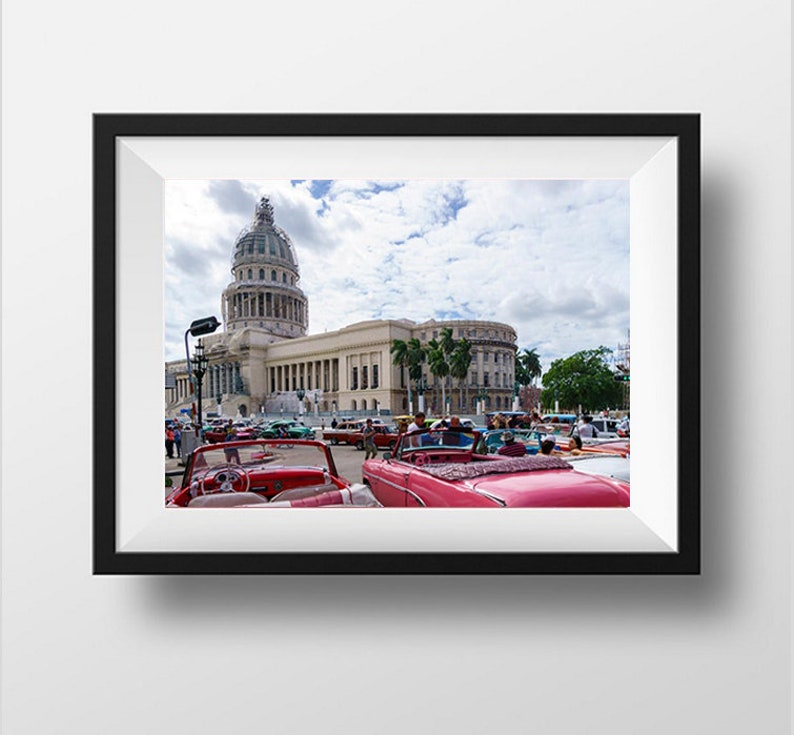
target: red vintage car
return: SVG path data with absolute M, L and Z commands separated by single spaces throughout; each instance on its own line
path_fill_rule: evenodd
M 395 448 L 399 435 L 395 428 L 384 425 L 372 425 L 376 432 L 373 437 L 374 444 L 378 449 L 382 449 L 386 448 L 390 450 Z M 347 443 L 354 445 L 357 450 L 364 450 L 364 439 L 362 430 L 351 432 Z
M 350 420 L 341 422 L 335 427 L 322 430 L 322 439 L 333 445 L 344 444 L 353 444 L 354 433 L 360 433 L 365 424 L 365 420 Z
M 532 456 L 513 458 L 478 453 L 475 449 L 481 447 L 479 431 L 417 430 L 402 435 L 393 453 L 386 453 L 383 459 L 366 460 L 362 468 L 364 483 L 369 486 L 378 503 L 388 507 L 627 507 L 630 503 L 630 485 L 613 480 L 575 471 L 570 463 L 553 456 Z
M 218 507 L 300 507 L 352 505 L 363 506 L 379 506 L 368 489 L 360 485 L 351 485 L 345 478 L 338 475 L 330 450 L 323 442 L 310 440 L 258 439 L 197 447 L 189 457 L 181 482 L 166 498 L 166 506 L 195 508 Z
M 213 425 L 210 429 L 205 428 L 204 433 L 204 440 L 210 443 L 221 443 L 225 441 L 226 433 L 226 425 L 221 424 L 219 425 Z M 236 439 L 241 441 L 256 438 L 256 433 L 253 427 L 245 424 L 233 424 L 236 434 Z

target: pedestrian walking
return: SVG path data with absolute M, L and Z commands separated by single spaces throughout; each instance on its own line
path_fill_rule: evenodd
M 365 426 L 362 431 L 365 453 L 365 460 L 371 457 L 373 458 L 377 457 L 377 448 L 375 444 L 374 438 L 376 431 L 371 418 L 367 418 Z

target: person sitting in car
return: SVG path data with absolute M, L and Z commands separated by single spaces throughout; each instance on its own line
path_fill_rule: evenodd
M 526 446 L 522 443 L 516 441 L 513 432 L 508 430 L 503 433 L 502 436 L 504 443 L 497 451 L 498 454 L 506 456 L 519 457 L 526 455 Z

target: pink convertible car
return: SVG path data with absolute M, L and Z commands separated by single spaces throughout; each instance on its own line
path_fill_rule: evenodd
M 421 430 L 402 435 L 393 452 L 384 454 L 384 458 L 367 460 L 363 465 L 363 479 L 379 503 L 388 507 L 626 507 L 630 505 L 629 485 L 612 479 L 580 472 L 562 458 L 550 456 L 532 456 L 513 458 L 485 454 L 479 431 Z

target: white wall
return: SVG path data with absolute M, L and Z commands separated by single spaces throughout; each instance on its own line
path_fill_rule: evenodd
M 3 14 L 3 284 L 2 729 L 4 733 L 427 733 L 785 733 L 789 731 L 790 637 L 790 483 L 783 478 L 784 447 L 764 459 L 749 442 L 758 429 L 790 439 L 790 8 L 780 0 L 718 3 L 701 0 L 512 3 L 502 0 L 479 5 L 444 2 L 373 3 L 153 2 L 7 2 Z M 97 111 L 700 111 L 703 115 L 703 488 L 704 574 L 698 578 L 97 578 L 91 576 L 91 113 Z M 765 412 L 765 424 L 746 421 Z

